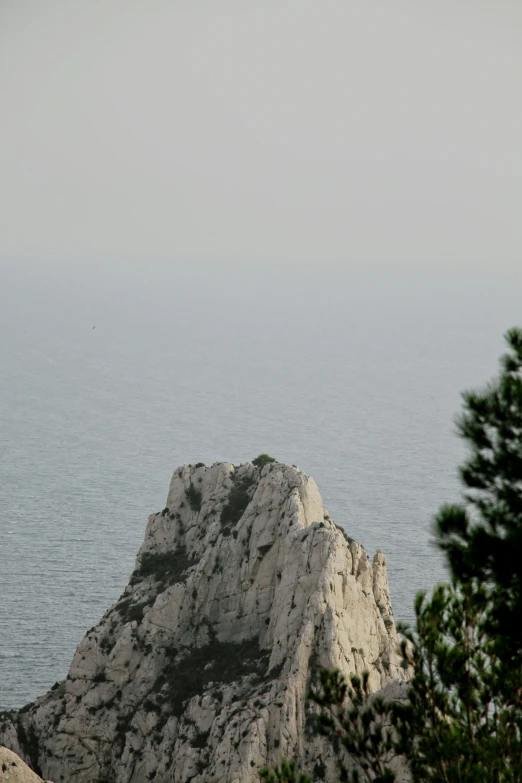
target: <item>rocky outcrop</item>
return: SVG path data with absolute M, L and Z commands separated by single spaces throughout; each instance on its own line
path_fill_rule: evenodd
M 183 783 L 250 783 L 258 780 L 258 768 L 284 757 L 299 756 L 317 778 L 323 776 L 332 764 L 327 745 L 310 731 L 310 709 L 306 699 L 311 673 L 318 666 L 337 667 L 347 674 L 368 670 L 374 691 L 405 677 L 397 652 L 398 638 L 392 613 L 384 556 L 379 549 L 371 563 L 363 548 L 328 517 L 315 482 L 295 467 L 274 462 L 263 466 L 220 464 L 179 467 L 172 479 L 165 509 L 151 516 L 130 582 L 119 600 L 85 636 L 74 656 L 67 678 L 43 697 L 14 714 L 0 716 L 0 742 L 14 749 L 45 777 L 69 783 L 125 783 L 147 781 Z
M 42 783 L 42 779 L 31 770 L 22 760 L 19 756 L 7 748 L 0 746 L 0 783 Z

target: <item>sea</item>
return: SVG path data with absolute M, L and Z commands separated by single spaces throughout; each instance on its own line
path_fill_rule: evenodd
M 483 386 L 497 371 L 505 330 L 522 321 L 522 279 L 518 270 L 501 269 L 499 265 L 423 268 L 387 264 L 367 266 L 322 263 L 245 265 L 102 262 L 57 264 L 29 262 L 5 264 L 0 276 L 0 709 L 20 707 L 65 677 L 77 644 L 122 592 L 131 573 L 149 514 L 164 507 L 171 474 L 182 463 L 246 462 L 263 452 L 298 466 L 316 480 L 330 515 L 372 555 L 379 546 L 386 553 L 395 618 L 412 623 L 414 595 L 448 578 L 444 562 L 433 543 L 432 520 L 441 504 L 460 499 L 458 468 L 466 454 L 455 427 L 463 390 Z

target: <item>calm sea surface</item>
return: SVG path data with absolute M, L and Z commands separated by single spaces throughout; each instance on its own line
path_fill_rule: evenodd
M 522 320 L 522 288 L 508 278 L 411 274 L 390 275 L 312 270 L 239 272 L 203 268 L 174 273 L 156 269 L 123 275 L 72 271 L 68 275 L 4 273 L 0 294 L 0 708 L 20 706 L 64 677 L 77 643 L 124 589 L 143 536 L 148 514 L 163 507 L 173 469 L 184 462 L 228 460 L 238 464 L 266 451 L 315 477 L 330 515 L 373 554 L 378 546 L 387 554 L 395 617 L 411 621 L 414 592 L 445 578 L 444 565 L 431 544 L 430 522 L 440 503 L 458 499 L 457 467 L 464 453 L 452 425 L 463 389 L 484 384 L 496 371 L 504 330 Z

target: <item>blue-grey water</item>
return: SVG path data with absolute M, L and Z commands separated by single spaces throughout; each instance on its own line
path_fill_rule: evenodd
M 440 503 L 458 498 L 457 466 L 464 452 L 452 424 L 463 389 L 482 384 L 495 373 L 504 330 L 522 320 L 520 280 L 484 273 L 358 272 L 310 269 L 235 271 L 227 268 L 170 270 L 153 266 L 146 270 L 72 268 L 63 273 L 6 268 L 0 283 L 0 707 L 22 706 L 65 675 L 76 644 L 124 589 L 142 538 L 148 514 L 163 507 L 172 470 L 184 462 L 227 460 L 239 463 L 266 451 L 314 476 L 331 516 L 372 553 L 381 546 L 387 555 L 395 617 L 411 621 L 414 592 L 445 577 L 444 565 L 431 543 L 430 522 Z

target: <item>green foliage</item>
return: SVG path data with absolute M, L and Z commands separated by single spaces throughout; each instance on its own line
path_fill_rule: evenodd
M 362 679 L 355 675 L 351 676 L 351 688 L 339 671 L 322 669 L 319 673 L 320 686 L 312 691 L 310 696 L 322 709 L 317 719 L 317 729 L 319 733 L 332 739 L 335 747 L 342 747 L 344 751 L 339 762 L 341 780 L 351 783 L 358 783 L 361 771 L 367 780 L 377 783 L 393 783 L 395 776 L 388 764 L 396 753 L 393 728 L 384 700 L 379 697 L 369 698 L 369 676 L 367 671 L 363 674 Z M 356 763 L 352 770 L 348 768 L 348 759 Z
M 203 647 L 190 649 L 184 654 L 179 655 L 177 650 L 171 651 L 166 664 L 155 684 L 155 703 L 160 706 L 165 705 L 169 714 L 182 715 L 186 701 L 198 694 L 202 693 L 209 683 L 220 684 L 238 681 L 244 676 L 254 674 L 261 678 L 265 673 L 269 660 L 269 652 L 260 649 L 258 639 L 252 639 L 237 643 L 219 642 L 215 640 Z
M 265 783 L 311 783 L 311 778 L 306 774 L 297 771 L 295 760 L 282 760 L 281 765 L 277 765 L 273 768 L 263 768 L 260 772 L 260 776 Z
M 114 638 L 108 635 L 106 635 L 100 639 L 99 644 L 101 651 L 106 655 L 108 655 L 114 646 L 115 642 Z
M 276 459 L 265 453 L 263 453 L 257 457 L 252 460 L 252 464 L 257 467 L 264 467 L 265 464 L 276 462 Z
M 239 521 L 246 509 L 251 499 L 252 494 L 251 489 L 254 482 L 254 478 L 248 474 L 236 479 L 230 493 L 227 501 L 222 510 L 220 518 L 223 528 L 228 532 Z
M 42 772 L 39 763 L 40 750 L 38 737 L 33 725 L 25 727 L 21 720 L 17 719 L 16 724 L 17 738 L 25 760 L 28 765 L 37 774 L 41 776 Z
M 499 678 L 502 668 L 490 645 L 482 623 L 487 592 L 480 585 L 437 586 L 430 602 L 420 593 L 416 602 L 416 633 L 407 632 L 402 645 L 403 656 L 414 672 L 404 703 L 387 701 L 369 695 L 367 673 L 362 680 L 352 676 L 350 689 L 339 672 L 320 671 L 321 688 L 312 694 L 313 700 L 323 708 L 318 720 L 318 730 L 342 747 L 339 763 L 343 780 L 357 783 L 363 773 L 367 781 L 395 781 L 395 775 L 388 766 L 393 756 L 402 754 L 407 761 L 413 780 L 425 783 L 492 781 L 496 783 L 518 783 L 522 780 L 521 755 L 522 718 L 520 698 L 513 698 L 516 690 Z M 355 767 L 348 771 L 348 758 Z
M 489 598 L 488 589 L 476 580 L 437 586 L 429 602 L 421 592 L 416 598 L 416 634 L 405 629 L 405 638 L 402 644 L 403 655 L 414 668 L 406 704 L 391 704 L 389 711 L 397 731 L 396 751 L 406 756 L 414 781 L 457 781 L 461 783 L 474 783 L 479 780 L 501 783 L 520 783 L 522 779 L 522 682 L 520 662 L 510 673 L 506 673 L 504 662 L 497 654 L 496 640 L 489 633 L 487 619 Z
M 510 350 L 501 358 L 501 375 L 482 392 L 467 392 L 463 395 L 464 411 L 458 421 L 459 433 L 469 447 L 469 457 L 459 472 L 465 488 L 465 503 L 459 506 L 443 506 L 436 520 L 439 545 L 446 554 L 453 576 L 463 582 L 473 577 L 491 584 L 492 590 L 487 610 L 487 622 L 503 657 L 518 661 L 522 652 L 522 369 L 522 329 L 512 329 L 505 336 Z
M 175 584 L 182 581 L 186 571 L 198 561 L 188 556 L 184 546 L 179 546 L 176 550 L 158 553 L 145 552 L 141 557 L 141 562 L 139 567 L 133 574 L 129 583 L 134 584 L 146 578 L 151 577 L 155 579 L 164 588 L 169 585 Z
M 342 781 L 357 783 L 363 779 L 377 783 L 392 783 L 397 779 L 389 765 L 394 756 L 402 755 L 407 763 L 414 783 L 475 783 L 480 780 L 495 783 L 522 783 L 522 678 L 520 664 L 508 674 L 485 621 L 489 597 L 487 588 L 477 581 L 437 586 L 429 602 L 421 592 L 415 601 L 416 629 L 414 633 L 405 628 L 401 648 L 405 663 L 414 670 L 404 701 L 386 701 L 369 693 L 367 672 L 361 678 L 351 676 L 351 688 L 338 671 L 320 670 L 320 684 L 309 696 L 322 708 L 317 720 L 317 732 L 330 738 L 338 756 Z
M 186 497 L 190 507 L 194 511 L 199 512 L 201 508 L 202 498 L 202 492 L 195 487 L 191 480 L 188 488 L 185 492 Z
M 320 671 L 320 685 L 310 696 L 322 708 L 317 720 L 317 731 L 329 737 L 338 756 L 341 780 L 348 782 L 391 783 L 397 778 L 388 765 L 394 755 L 402 755 L 415 783 L 522 783 L 522 330 L 513 329 L 506 336 L 510 351 L 502 358 L 500 377 L 483 391 L 463 394 L 464 412 L 458 421 L 459 432 L 469 447 L 469 457 L 460 471 L 465 490 L 463 504 L 442 507 L 436 519 L 437 542 L 447 558 L 452 574 L 452 584 L 436 586 L 429 601 L 421 592 L 415 602 L 415 631 L 403 627 L 402 653 L 404 666 L 414 672 L 403 701 L 386 701 L 368 693 L 368 675 L 352 678 L 349 686 L 338 671 Z
M 124 621 L 125 622 L 131 622 L 136 621 L 139 625 L 142 621 L 145 608 L 153 602 L 154 596 L 149 599 L 149 600 L 141 602 L 135 602 L 132 596 L 129 596 L 120 600 L 115 607 Z M 103 650 L 105 645 L 100 644 Z

